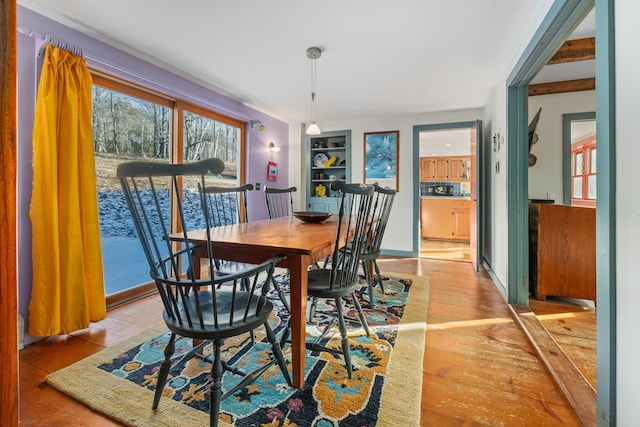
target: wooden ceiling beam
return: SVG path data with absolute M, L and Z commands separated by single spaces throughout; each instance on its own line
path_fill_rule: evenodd
M 566 41 L 547 64 L 555 64 L 595 59 L 595 37 L 588 38 L 585 38 Z
M 595 90 L 595 78 L 583 78 L 585 79 L 580 79 L 545 83 L 528 85 L 528 92 L 529 96 L 544 95 L 559 93 L 591 90 Z
M 595 37 L 584 38 L 566 41 L 558 50 L 548 63 L 548 65 L 557 64 L 595 59 Z M 543 95 L 559 93 L 591 90 L 595 90 L 595 78 L 585 78 L 579 79 L 528 85 L 528 92 L 529 96 Z

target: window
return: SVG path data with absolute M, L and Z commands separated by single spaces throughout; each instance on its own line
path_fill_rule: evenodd
M 595 135 L 574 143 L 571 147 L 571 183 L 572 205 L 595 207 L 596 201 L 596 156 L 597 152 Z
M 225 163 L 225 169 L 222 175 L 223 181 L 217 185 L 237 186 L 243 184 L 241 172 L 244 168 L 242 163 L 243 153 L 244 123 L 232 120 L 211 112 L 187 104 L 183 109 L 182 132 L 183 157 L 185 162 L 214 157 L 222 159 Z
M 93 74 L 93 129 L 105 287 L 109 306 L 155 288 L 155 284 L 150 283 L 147 262 L 140 248 L 116 174 L 117 166 L 124 161 L 139 160 L 168 163 L 178 163 L 202 160 L 209 157 L 217 157 L 225 162 L 226 168 L 222 175 L 213 179 L 215 185 L 242 185 L 244 165 L 241 161 L 244 151 L 245 123 L 218 114 L 195 106 L 186 104 L 120 81 Z

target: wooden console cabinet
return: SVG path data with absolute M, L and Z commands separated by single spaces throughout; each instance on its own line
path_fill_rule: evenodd
M 529 260 L 530 292 L 537 300 L 545 300 L 547 296 L 571 297 L 596 301 L 596 292 L 595 209 L 590 208 L 549 204 L 541 204 L 531 203 L 529 207 Z

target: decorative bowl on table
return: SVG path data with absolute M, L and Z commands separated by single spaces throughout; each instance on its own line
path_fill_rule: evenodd
M 293 212 L 293 216 L 300 220 L 304 222 L 314 223 L 321 222 L 329 218 L 332 214 L 327 212 L 323 212 L 301 211 L 296 211 L 298 212 Z

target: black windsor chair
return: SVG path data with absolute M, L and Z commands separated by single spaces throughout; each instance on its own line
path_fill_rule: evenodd
M 292 193 L 297 191 L 297 187 L 291 187 L 284 189 L 265 187 L 264 194 L 265 192 L 266 205 L 268 210 L 269 218 L 275 218 L 291 216 L 293 212 L 293 197 Z
M 374 184 L 375 192 L 373 207 L 371 211 L 369 226 L 367 233 L 368 237 L 367 242 L 360 256 L 362 266 L 366 280 L 368 284 L 369 298 L 371 308 L 375 306 L 374 295 L 374 288 L 376 283 L 380 286 L 380 290 L 384 293 L 384 290 L 382 278 L 377 261 L 381 251 L 381 246 L 395 196 L 397 191 L 387 188 L 382 188 L 378 184 Z M 340 250 L 348 254 L 353 249 L 349 244 Z M 375 283 L 371 273 L 373 266 L 376 274 Z
M 212 229 L 211 217 L 206 214 L 206 205 L 201 193 L 196 190 L 196 183 L 204 188 L 209 174 L 218 174 L 225 168 L 221 160 L 209 159 L 198 162 L 185 164 L 164 164 L 149 162 L 128 162 L 120 165 L 117 171 L 138 237 L 150 268 L 150 276 L 155 282 L 164 306 L 163 319 L 172 335 L 164 351 L 165 358 L 160 367 L 152 408 L 157 409 L 170 370 L 181 368 L 194 355 L 212 363 L 211 371 L 212 383 L 210 391 L 210 424 L 217 427 L 221 401 L 249 385 L 276 363 L 288 384 L 292 384 L 280 346 L 268 321 L 274 307 L 266 297 L 272 278 L 275 264 L 280 258 L 272 258 L 250 268 L 227 275 L 218 274 L 214 265 L 213 249 L 208 230 L 206 244 L 195 245 L 188 239 L 189 232 L 196 229 Z M 267 340 L 271 345 L 273 356 L 267 363 L 247 375 L 222 360 L 221 351 L 225 339 L 252 331 L 264 325 Z M 175 362 L 171 362 L 177 336 L 194 339 L 194 348 Z M 221 379 L 225 371 L 243 375 L 243 379 L 231 389 L 223 391 Z M 195 265 L 193 255 L 196 250 L 207 255 L 208 270 L 206 275 L 196 274 L 201 272 L 200 267 Z M 211 343 L 212 356 L 203 356 L 203 351 Z M 176 208 L 171 212 L 172 204 Z
M 247 184 L 239 187 L 208 186 L 200 188 L 202 194 L 206 204 L 206 209 L 214 227 L 244 223 L 248 221 L 247 198 L 247 192 L 254 189 L 253 184 Z M 241 271 L 251 266 L 251 264 L 241 263 L 225 260 L 216 259 L 215 263 L 218 273 L 223 274 L 232 274 L 239 270 Z M 272 284 L 278 295 L 288 312 L 290 312 L 288 303 L 285 295 L 275 277 L 271 276 Z
M 264 188 L 266 204 L 269 216 L 270 219 L 291 216 L 293 213 L 293 192 L 297 192 L 297 188 L 295 186 L 284 189 L 269 187 Z M 289 306 L 283 293 L 279 285 L 275 288 L 279 295 L 281 300 L 289 311 Z M 276 281 L 279 279 L 284 280 L 288 280 L 288 269 L 287 273 L 281 276 L 276 275 Z
M 337 237 L 333 252 L 328 263 L 323 267 L 308 270 L 308 296 L 315 300 L 320 298 L 333 299 L 336 306 L 336 316 L 322 332 L 315 342 L 307 342 L 306 346 L 309 351 L 322 351 L 343 355 L 348 376 L 352 376 L 351 354 L 343 308 L 343 298 L 351 295 L 362 326 L 369 337 L 369 330 L 367 322 L 355 292 L 359 284 L 359 277 L 358 273 L 361 254 L 367 244 L 368 237 L 367 233 L 371 210 L 373 203 L 374 187 L 361 184 L 346 184 L 342 182 L 334 181 L 331 188 L 340 191 L 338 216 Z M 341 350 L 327 347 L 324 341 L 336 321 L 341 335 Z M 345 253 L 340 251 L 347 243 L 351 245 L 352 250 L 345 257 Z

